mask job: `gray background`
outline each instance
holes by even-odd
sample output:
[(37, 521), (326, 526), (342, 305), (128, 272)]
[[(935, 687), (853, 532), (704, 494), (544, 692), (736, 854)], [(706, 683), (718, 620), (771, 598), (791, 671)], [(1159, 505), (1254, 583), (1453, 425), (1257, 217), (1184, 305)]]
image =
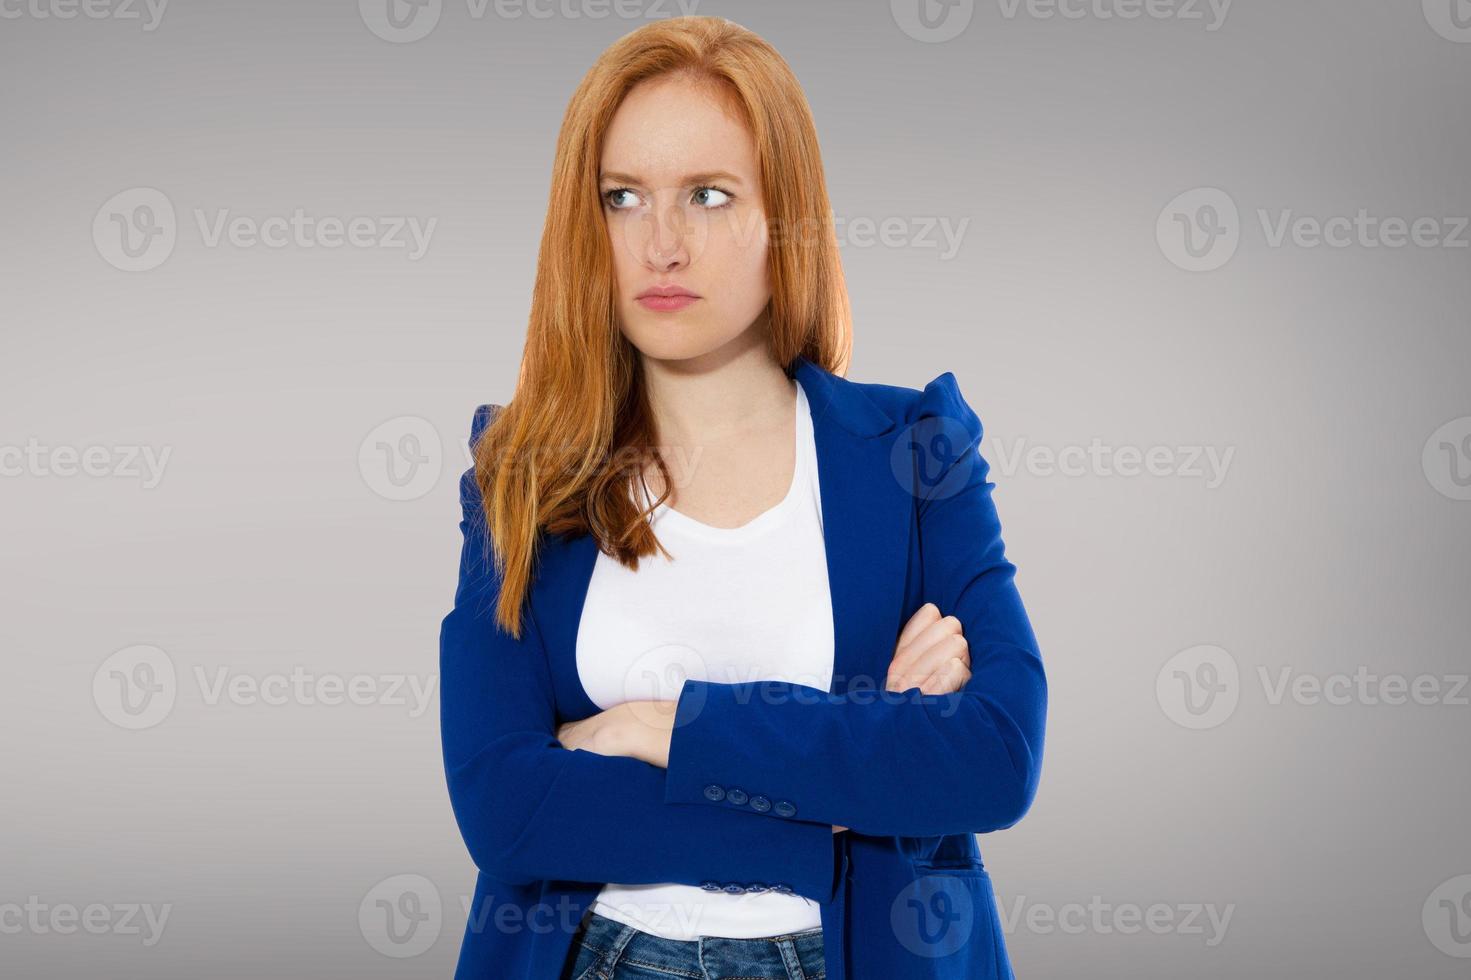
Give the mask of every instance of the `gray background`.
[[(1244, 2), (1215, 17), (1100, 17), (1129, 3), (1098, 0), (1073, 19), (998, 0), (950, 10), (951, 40), (925, 40), (896, 3), (704, 3), (693, 12), (731, 17), (768, 38), (792, 64), (815, 110), (837, 218), (897, 223), (887, 244), (850, 235), (842, 248), (856, 315), (852, 379), (918, 386), (951, 369), (983, 421), (1006, 537), (1049, 669), (1051, 708), (1042, 791), (1021, 825), (981, 840), (1020, 977), (1466, 977), (1471, 944), (1448, 940), (1445, 908), (1468, 892), (1467, 692), (1426, 705), (1274, 699), (1258, 673), (1428, 675), (1449, 694), (1466, 673), (1471, 504), (1453, 478), (1471, 465), (1458, 438), (1471, 427), (1471, 250), (1463, 246), (1274, 245), (1258, 214), (1453, 219), (1471, 214), (1471, 33), (1448, 28), (1451, 0)], [(175, 3), (150, 30), (147, 15), (61, 18), (34, 0), (1, 18), (0, 447), (101, 447), (118, 466), (93, 476), (28, 462), (0, 476), (0, 777), (6, 789), (0, 905), (102, 906), (116, 927), (97, 935), (5, 920), (0, 973), (25, 977), (449, 976), (474, 878), (443, 788), (435, 697), (419, 715), (406, 705), (210, 700), (195, 671), (261, 681), (299, 668), (317, 677), (433, 680), (459, 543), (456, 485), (473, 406), (509, 398), (521, 349), (556, 131), (569, 93), (601, 48), (672, 4), (606, 17), (590, 2), (516, 18), (446, 0), (433, 31), (411, 43), (380, 38), (354, 3)], [(296, 207), (316, 218), (404, 216), (437, 223), (422, 258), (402, 248), (209, 245), (194, 216), (288, 217)], [(117, 652), (141, 645), (159, 649), (177, 671), (172, 710), (147, 728), (125, 729), (94, 679)], [(1177, 194), (1218, 187), (1239, 210), (1235, 255), (1194, 272), (1169, 236)], [(148, 271), (123, 271), (96, 219), (130, 212), (133, 188), (156, 188), (176, 210), (173, 250)], [(1216, 645), (1238, 669), (1227, 715), (1197, 729), (1171, 696), (1172, 658)], [(998, 463), (997, 449), (1087, 447), (1172, 447), (1164, 473), (1127, 476), (1095, 463), (1072, 475)], [(382, 954), (370, 900), (402, 876), (441, 908), (410, 957)], [(388, 444), (421, 449), (418, 483), (400, 493), (359, 449), (381, 422)], [(122, 926), (128, 902), (170, 907), (156, 944)], [(171, 452), (157, 486), (126, 473), (128, 446)], [(1188, 446), (1234, 452), (1223, 480), (1192, 475)], [(930, 222), (969, 223), (953, 256), (935, 247)], [(1128, 931), (1127, 908), (1157, 906), (1174, 926)], [(1065, 929), (1044, 918), (1092, 902), (1106, 909)], [(1190, 907), (1231, 912), (1224, 938)]]

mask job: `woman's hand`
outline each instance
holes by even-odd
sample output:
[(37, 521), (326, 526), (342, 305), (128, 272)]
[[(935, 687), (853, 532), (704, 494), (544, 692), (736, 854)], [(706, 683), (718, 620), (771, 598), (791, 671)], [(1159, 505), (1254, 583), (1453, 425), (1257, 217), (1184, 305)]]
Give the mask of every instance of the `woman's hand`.
[[(952, 693), (960, 690), (970, 678), (968, 644), (963, 635), (961, 622), (954, 616), (942, 617), (934, 603), (926, 603), (911, 617), (899, 637), (886, 679), (886, 690), (900, 692), (918, 686), (924, 694)], [(849, 829), (838, 825), (832, 825), (834, 834)]]
[(934, 603), (925, 603), (910, 619), (899, 636), (886, 678), (886, 691), (901, 692), (918, 686), (923, 694), (944, 694), (960, 691), (971, 677), (968, 643), (963, 634), (961, 621), (955, 616), (942, 616)]
[(623, 756), (639, 759), (661, 768), (667, 768), (669, 745), (672, 735), (676, 701), (641, 700), (625, 702), (578, 721), (565, 723), (557, 728), (557, 739), (566, 749), (582, 749), (602, 755)]
[(564, 723), (557, 728), (556, 735), (563, 747), (570, 750), (581, 749), (603, 755), (623, 755), (624, 733), (621, 728), (619, 705), (612, 709), (601, 711), (581, 720)]

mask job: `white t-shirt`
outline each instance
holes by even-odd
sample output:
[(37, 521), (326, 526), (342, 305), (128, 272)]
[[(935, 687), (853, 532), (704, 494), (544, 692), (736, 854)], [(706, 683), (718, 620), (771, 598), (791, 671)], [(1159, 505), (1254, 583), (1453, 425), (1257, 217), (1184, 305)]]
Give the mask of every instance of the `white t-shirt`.
[[(632, 700), (675, 700), (686, 677), (725, 683), (782, 680), (828, 690), (832, 679), (834, 643), (832, 610), (822, 526), (816, 452), (810, 407), (800, 383), (796, 383), (795, 474), (785, 499), (745, 524), (731, 529), (709, 526), (661, 503), (650, 516), (654, 531), (673, 559), (657, 554), (642, 557), (637, 573), (599, 551), (587, 592), (577, 636), (576, 664), (584, 690), (601, 710)], [(736, 894), (677, 883), (628, 885), (609, 883), (602, 888), (593, 907), (599, 914), (658, 936), (686, 940), (707, 936), (750, 938), (784, 934), (820, 926), (819, 905), (803, 896), (767, 891)], [(710, 848), (724, 847), (724, 841), (710, 840)], [(752, 813), (748, 819), (780, 819)]]

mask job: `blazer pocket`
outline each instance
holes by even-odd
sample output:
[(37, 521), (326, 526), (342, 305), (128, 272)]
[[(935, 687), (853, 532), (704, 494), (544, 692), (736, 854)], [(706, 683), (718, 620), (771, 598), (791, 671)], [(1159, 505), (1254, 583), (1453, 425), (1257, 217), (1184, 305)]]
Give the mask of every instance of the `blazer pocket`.
[(958, 859), (912, 859), (911, 863), (918, 874), (977, 874), (990, 879), (981, 860), (957, 858)]
[(907, 949), (921, 959), (931, 961), (931, 972), (924, 976), (965, 978), (969, 980), (1014, 980), (1005, 949), (991, 877), (980, 860), (964, 858), (911, 859), (914, 880), (901, 903), (896, 903), (894, 925)]

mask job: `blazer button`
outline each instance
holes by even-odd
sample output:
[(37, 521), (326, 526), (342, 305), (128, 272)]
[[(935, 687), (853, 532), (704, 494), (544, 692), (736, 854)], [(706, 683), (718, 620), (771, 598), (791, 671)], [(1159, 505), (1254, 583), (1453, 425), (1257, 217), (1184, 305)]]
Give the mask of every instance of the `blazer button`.
[(774, 812), (778, 815), (784, 817), (793, 817), (796, 813), (796, 809), (794, 805), (788, 801), (782, 800), (775, 803)]
[(736, 883), (730, 883), (723, 888), (725, 892), (733, 894), (741, 894), (745, 892), (745, 887)]
[(721, 891), (721, 885), (717, 882), (712, 880), (702, 881), (700, 887), (703, 889), (709, 891)]
[(757, 882), (747, 885), (746, 891), (752, 893), (757, 893), (767, 891), (768, 887), (761, 883)]
[(747, 801), (748, 797), (747, 793), (740, 789), (736, 788), (732, 788), (726, 792), (726, 799), (730, 802), (737, 805), (744, 805)]
[(772, 805), (770, 800), (764, 796), (758, 795), (750, 799), (750, 806), (755, 810), (759, 812), (765, 812), (771, 809)]
[(771, 886), (771, 890), (783, 894), (792, 894), (792, 889), (784, 883), (778, 883)]
[(717, 784), (709, 784), (704, 789), (704, 796), (711, 801), (719, 801), (725, 797), (725, 792), (724, 788)]

